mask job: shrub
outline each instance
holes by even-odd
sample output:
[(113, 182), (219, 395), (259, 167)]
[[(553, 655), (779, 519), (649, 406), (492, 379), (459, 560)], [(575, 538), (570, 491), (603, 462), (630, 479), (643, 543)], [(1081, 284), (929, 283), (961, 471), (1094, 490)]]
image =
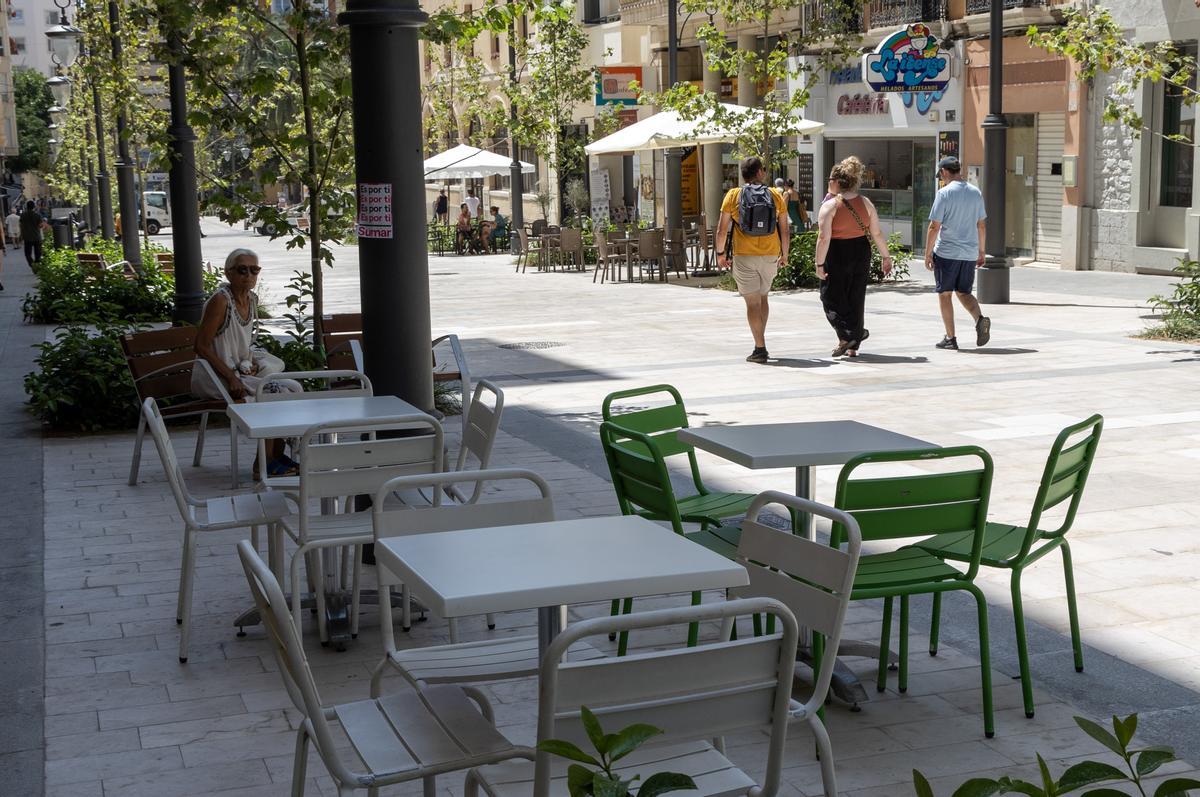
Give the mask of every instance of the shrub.
[[(63, 324), (86, 323), (148, 322), (170, 320), (174, 309), (174, 279), (158, 268), (153, 254), (166, 251), (164, 247), (152, 245), (143, 250), (143, 273), (135, 280), (126, 279), (119, 271), (107, 270), (100, 274), (85, 272), (77, 263), (76, 250), (67, 248), (50, 248), (46, 250), (41, 266), (37, 269), (38, 286), (35, 292), (24, 297), (22, 309), (27, 320), (33, 323)], [(84, 251), (101, 253), (109, 264), (123, 259), (119, 243), (100, 239), (92, 241)], [(211, 292), (217, 287), (217, 276), (205, 272), (205, 290)]]
[[(817, 231), (808, 231), (793, 237), (790, 245), (788, 262), (780, 269), (772, 286), (772, 290), (783, 290), (819, 287), (820, 281), (816, 276), (815, 255), (817, 236)], [(888, 249), (893, 259), (893, 269), (890, 275), (885, 277), (882, 267), (882, 258), (873, 247), (870, 271), (870, 282), (881, 283), (885, 281), (897, 281), (909, 275), (907, 260), (910, 254), (900, 243), (898, 234), (893, 234), (888, 240)]]
[(1147, 330), (1147, 336), (1173, 339), (1192, 340), (1200, 338), (1200, 262), (1185, 259), (1181, 259), (1176, 270), (1185, 278), (1175, 285), (1171, 297), (1156, 295), (1150, 298), (1150, 304), (1162, 314), (1162, 324)]
[(137, 423), (137, 397), (119, 341), (121, 335), (138, 327), (125, 324), (105, 324), (92, 329), (79, 323), (61, 327), (56, 332), (55, 340), (38, 344), (37, 370), (24, 376), (24, 385), (31, 411), (49, 428), (60, 431), (83, 432), (129, 428)]

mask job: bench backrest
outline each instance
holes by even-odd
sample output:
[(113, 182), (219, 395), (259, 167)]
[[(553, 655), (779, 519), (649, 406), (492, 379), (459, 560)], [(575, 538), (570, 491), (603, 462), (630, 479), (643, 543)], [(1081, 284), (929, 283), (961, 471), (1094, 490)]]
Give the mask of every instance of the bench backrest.
[(350, 345), (351, 340), (362, 341), (362, 313), (344, 313), (324, 315), (322, 319), (323, 332), (322, 343), (326, 353), (326, 367), (333, 370), (352, 370), (357, 368)]
[(140, 401), (150, 398), (162, 399), (191, 394), (191, 377), (196, 354), (194, 348), (197, 332), (196, 327), (186, 326), (164, 329), (129, 333), (121, 336), (121, 346)]

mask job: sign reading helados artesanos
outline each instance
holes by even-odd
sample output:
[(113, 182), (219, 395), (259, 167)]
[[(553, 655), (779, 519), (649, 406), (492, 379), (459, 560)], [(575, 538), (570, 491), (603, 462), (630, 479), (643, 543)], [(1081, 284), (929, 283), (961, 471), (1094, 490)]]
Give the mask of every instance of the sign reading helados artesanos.
[(951, 74), (949, 53), (940, 50), (939, 42), (926, 24), (916, 23), (896, 32), (882, 41), (874, 51), (863, 56), (862, 79), (875, 92), (930, 92), (944, 90), (950, 82)]

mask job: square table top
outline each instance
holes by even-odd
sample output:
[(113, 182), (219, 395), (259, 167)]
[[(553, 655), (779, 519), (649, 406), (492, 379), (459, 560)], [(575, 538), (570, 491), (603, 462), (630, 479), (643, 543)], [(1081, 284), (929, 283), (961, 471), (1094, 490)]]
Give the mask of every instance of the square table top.
[(682, 429), (676, 434), (679, 440), (751, 469), (761, 469), (843, 464), (859, 454), (881, 451), (899, 451), (939, 447), (933, 443), (855, 421), (844, 420), (740, 425), (719, 425)]
[(440, 617), (454, 617), (606, 600), (618, 598), (725, 588), (748, 585), (748, 575), (744, 567), (639, 516), (610, 516), (391, 537), (376, 544), (377, 561), (408, 586)]
[(395, 396), (357, 396), (344, 398), (296, 399), (228, 405), (227, 414), (245, 436), (251, 439), (297, 437), (316, 424), (356, 420), (368, 421), (390, 417), (425, 413), (409, 403)]

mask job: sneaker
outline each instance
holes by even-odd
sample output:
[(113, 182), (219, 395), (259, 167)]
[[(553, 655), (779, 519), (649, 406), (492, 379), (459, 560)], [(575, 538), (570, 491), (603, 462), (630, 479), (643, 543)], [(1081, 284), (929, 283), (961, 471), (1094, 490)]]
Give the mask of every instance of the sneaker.
[(981, 347), (987, 344), (990, 339), (990, 317), (981, 316), (976, 323), (977, 340), (976, 343), (977, 347)]
[(935, 344), (935, 347), (940, 349), (955, 350), (959, 349), (956, 338), (954, 337), (945, 336), (941, 342)]
[(747, 362), (762, 364), (768, 363), (769, 355), (767, 349), (764, 347), (756, 347), (746, 359)]

